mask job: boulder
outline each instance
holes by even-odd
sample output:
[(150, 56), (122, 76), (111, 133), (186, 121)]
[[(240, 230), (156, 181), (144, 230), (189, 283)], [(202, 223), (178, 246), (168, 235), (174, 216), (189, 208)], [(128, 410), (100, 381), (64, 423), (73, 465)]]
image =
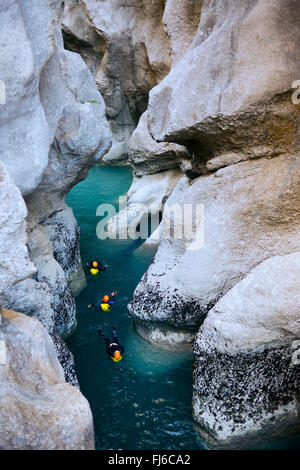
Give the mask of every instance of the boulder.
[[(154, 230), (159, 224), (159, 217), (167, 200), (176, 184), (182, 175), (179, 169), (174, 169), (150, 175), (145, 175), (141, 177), (134, 177), (133, 182), (127, 194), (127, 205), (123, 208), (113, 217), (108, 222), (105, 232), (113, 238), (113, 234), (119, 234), (121, 238), (126, 238), (128, 233), (131, 237), (135, 237), (137, 233), (141, 232), (143, 240), (147, 240), (150, 230)], [(150, 228), (148, 225), (148, 216), (152, 215), (152, 223)], [(141, 223), (141, 229), (137, 228)], [(155, 186), (155, 191), (152, 190)]]
[[(178, 325), (200, 325), (213, 305), (260, 262), (272, 256), (286, 254), (300, 249), (298, 233), (300, 220), (299, 189), (300, 168), (298, 155), (278, 156), (272, 159), (262, 159), (243, 162), (220, 169), (212, 175), (202, 176), (189, 183), (185, 176), (179, 181), (168, 202), (168, 206), (176, 204), (174, 211), (178, 214), (187, 210), (192, 206), (196, 212), (197, 205), (204, 210), (204, 219), (200, 218), (198, 226), (194, 216), (192, 231), (195, 238), (204, 242), (194, 249), (181, 234), (182, 222), (175, 218), (176, 226), (180, 233), (177, 239), (174, 233), (162, 239), (154, 260), (136, 288), (133, 299), (129, 306), (131, 313), (138, 319), (154, 321), (170, 321)], [(165, 213), (161, 222), (169, 222), (169, 215)], [(192, 219), (187, 211), (187, 222)]]
[(242, 280), (233, 287), (210, 311), (195, 340), (195, 355), (193, 407), (195, 419), (198, 423), (201, 431), (212, 445), (217, 446), (251, 447), (266, 439), (285, 437), (290, 433), (299, 433), (300, 337), (299, 294), (300, 252), (294, 252), (286, 255), (271, 257), (257, 266)]
[(79, 390), (65, 382), (63, 370), (57, 358), (53, 342), (38, 320), (13, 311), (2, 310), (2, 323), (0, 327), (0, 340), (5, 346), (5, 359), (0, 363), (0, 449), (5, 450), (90, 450), (94, 449), (93, 423), (91, 411), (88, 403)]

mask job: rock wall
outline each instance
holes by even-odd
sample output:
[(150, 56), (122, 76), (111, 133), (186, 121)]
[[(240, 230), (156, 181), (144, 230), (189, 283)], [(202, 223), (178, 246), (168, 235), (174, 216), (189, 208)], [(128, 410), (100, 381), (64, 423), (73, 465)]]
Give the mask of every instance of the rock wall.
[(136, 127), (140, 117), (147, 108), (149, 91), (163, 79), (170, 70), (172, 63), (176, 63), (192, 42), (198, 23), (201, 6), (201, 0), (183, 0), (179, 2), (171, 0), (154, 0), (150, 2), (146, 0), (132, 0), (124, 2), (120, 0), (81, 0), (77, 2), (66, 1), (63, 20), (63, 28), (65, 48), (80, 53), (88, 65), (94, 76), (98, 87), (106, 103), (107, 117), (113, 133), (113, 146), (101, 163), (114, 164), (123, 164), (127, 162), (129, 141), (132, 133)]
[[(49, 448), (86, 449), (94, 447), (92, 418), (88, 404), (79, 391), (66, 384), (65, 380), (78, 387), (73, 357), (62, 340), (76, 327), (76, 310), (73, 296), (84, 287), (85, 281), (79, 250), (79, 229), (71, 209), (66, 206), (65, 196), (75, 184), (86, 177), (89, 169), (101, 159), (111, 146), (111, 133), (105, 115), (105, 104), (85, 63), (79, 55), (64, 49), (61, 27), (64, 2), (60, 0), (35, 0), (29, 3), (24, 0), (6, 0), (1, 3), (0, 12), (2, 27), (0, 34), (1, 51), (0, 78), (5, 84), (6, 93), (5, 102), (0, 107), (0, 306), (26, 314), (6, 313), (0, 328), (1, 339), (5, 342), (9, 360), (0, 366), (1, 385), (0, 448)], [(23, 370), (28, 376), (20, 386), (19, 375)], [(45, 362), (37, 356), (45, 352)], [(46, 334), (40, 323), (46, 328), (52, 339)], [(56, 353), (63, 368), (58, 363)]]
[[(94, 449), (93, 423), (89, 404), (77, 388), (66, 383), (65, 374), (70, 372), (73, 366), (69, 353), (58, 335), (51, 330), (52, 311), (50, 290), (46, 283), (38, 282), (30, 277), (37, 271), (29, 256), (27, 245), (26, 220), (27, 208), (19, 190), (1, 162), (0, 165), (0, 294), (11, 295), (11, 303), (17, 303), (27, 311), (25, 315), (0, 308), (0, 450), (39, 449)], [(48, 328), (60, 346), (60, 357), (65, 363), (65, 373), (58, 360), (57, 350), (50, 336), (39, 320), (48, 322)], [(30, 318), (29, 313), (37, 318)]]
[[(66, 207), (65, 196), (76, 183), (87, 176), (89, 168), (99, 161), (109, 149), (111, 135), (105, 116), (105, 104), (85, 63), (79, 55), (64, 49), (61, 30), (62, 2), (34, 1), (30, 10), (24, 1), (8, 0), (1, 5), (1, 16), (5, 26), (1, 34), (1, 41), (5, 45), (0, 67), (0, 75), (6, 86), (6, 104), (1, 105), (0, 114), (1, 127), (0, 134), (1, 147), (0, 158), (24, 197), (28, 211), (28, 244), (29, 254), (36, 267), (35, 275), (4, 291), (1, 296), (1, 303), (3, 307), (16, 309), (25, 313), (37, 316), (53, 337), (61, 356), (63, 350), (69, 357), (61, 358), (64, 363), (72, 364), (72, 357), (60, 340), (61, 336), (67, 336), (76, 326), (75, 303), (73, 297), (86, 284), (79, 254), (79, 228), (70, 209)], [(67, 370), (66, 376), (72, 383), (76, 383), (74, 370)], [(21, 51), (18, 45), (21, 41), (24, 46)], [(24, 305), (19, 305), (22, 297)]]
[(78, 389), (65, 382), (63, 370), (57, 358), (53, 342), (38, 320), (15, 312), (2, 309), (2, 322), (0, 330), (0, 341), (5, 343), (5, 362), (0, 364), (0, 450), (92, 450), (94, 446), (93, 423), (91, 411), (88, 403)]
[[(211, 446), (249, 446), (271, 436), (278, 437), (298, 430), (299, 388), (299, 310), (297, 301), (299, 270), (299, 107), (292, 103), (292, 83), (299, 78), (299, 30), (300, 4), (295, 0), (243, 0), (239, 2), (215, 0), (157, 0), (153, 1), (81, 0), (74, 2), (35, 0), (29, 10), (24, 0), (5, 0), (0, 7), (3, 23), (0, 42), (6, 45), (0, 67), (0, 77), (7, 84), (7, 104), (0, 107), (0, 159), (5, 168), (0, 173), (0, 189), (5, 195), (5, 208), (0, 218), (0, 236), (6, 251), (0, 250), (1, 305), (38, 317), (51, 334), (68, 378), (75, 383), (72, 359), (60, 338), (71, 331), (76, 321), (70, 285), (75, 293), (84, 285), (78, 245), (79, 231), (64, 198), (71, 187), (86, 176), (89, 167), (100, 161), (110, 145), (110, 132), (105, 119), (105, 106), (113, 137), (112, 149), (102, 161), (132, 165), (135, 176), (128, 205), (124, 212), (127, 218), (140, 204), (147, 205), (141, 217), (149, 215), (149, 205), (154, 202), (163, 213), (161, 224), (148, 243), (163, 235), (165, 226), (179, 221), (168, 210), (175, 203), (179, 213), (188, 204), (205, 208), (202, 227), (193, 217), (194, 236), (204, 236), (203, 248), (191, 249), (191, 241), (174, 237), (161, 239), (156, 256), (137, 288), (129, 308), (143, 336), (168, 348), (191, 339), (193, 329), (199, 329), (194, 344), (195, 359), (193, 405), (194, 419)], [(26, 202), (28, 213), (28, 234), (26, 239), (26, 209), (19, 188)], [(12, 243), (17, 247), (15, 258), (10, 257)], [(114, 220), (122, 224), (122, 214)], [(19, 268), (21, 258), (25, 269)]]
[(254, 432), (263, 430), (265, 439), (277, 438), (292, 433), (296, 434), (300, 431), (299, 408), (300, 364), (300, 322), (298, 302), (300, 253), (294, 252), (287, 255), (271, 257), (256, 267), (242, 280), (235, 285), (211, 310), (197, 335), (195, 343), (196, 363), (194, 371), (194, 415), (211, 445), (233, 446), (254, 445), (260, 442)]
[[(201, 249), (191, 249), (191, 244), (183, 237), (161, 237), (157, 254), (137, 288), (129, 308), (145, 337), (158, 339), (157, 327), (160, 322), (162, 332), (168, 331), (168, 324), (184, 329), (201, 327), (194, 343), (195, 357), (193, 410), (200, 431), (212, 446), (256, 446), (260, 441), (296, 432), (299, 422), (299, 371), (296, 352), (299, 339), (299, 308), (295, 297), (298, 291), (294, 275), (299, 276), (300, 265), (298, 260), (300, 219), (299, 215), (299, 107), (292, 103), (292, 84), (299, 76), (298, 22), (300, 6), (295, 0), (269, 2), (244, 0), (240, 2), (212, 0), (198, 2), (166, 2), (164, 18), (171, 45), (177, 44), (170, 72), (150, 92), (148, 108), (131, 139), (129, 158), (135, 172), (144, 178), (144, 174), (159, 172), (173, 165), (179, 167), (183, 174), (166, 203), (161, 226), (170, 223), (172, 228), (184, 228), (184, 223), (170, 216), (168, 208), (172, 204), (184, 212), (189, 204), (202, 206), (205, 214), (200, 223), (193, 217), (193, 230), (196, 238), (205, 240)], [(180, 153), (161, 150), (175, 144), (182, 146)], [(189, 39), (187, 48), (178, 47), (187, 32)], [(181, 18), (193, 17), (188, 26)], [(170, 330), (170, 346), (174, 341), (174, 333)], [(190, 14), (197, 4), (196, 14)]]

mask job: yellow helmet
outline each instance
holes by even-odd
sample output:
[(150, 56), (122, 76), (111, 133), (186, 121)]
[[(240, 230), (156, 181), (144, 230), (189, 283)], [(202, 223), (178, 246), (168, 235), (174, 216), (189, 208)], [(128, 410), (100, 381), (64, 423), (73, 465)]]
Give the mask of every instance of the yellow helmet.
[(93, 265), (94, 268), (97, 268), (98, 266), (98, 262), (97, 261), (93, 261), (92, 265)]

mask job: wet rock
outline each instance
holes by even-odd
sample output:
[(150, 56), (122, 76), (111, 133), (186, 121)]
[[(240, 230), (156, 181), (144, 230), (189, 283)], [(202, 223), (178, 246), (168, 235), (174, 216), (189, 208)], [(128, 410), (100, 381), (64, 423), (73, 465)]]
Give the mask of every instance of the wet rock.
[(80, 253), (80, 229), (74, 217), (72, 209), (68, 207), (65, 209), (55, 214), (46, 220), (43, 224), (44, 229), (47, 236), (50, 241), (53, 248), (53, 255), (57, 262), (59, 263), (68, 279), (69, 285), (73, 295), (77, 296), (86, 285), (86, 280), (82, 265)]
[[(200, 177), (190, 183), (180, 180), (167, 204), (177, 203), (177, 214), (180, 209), (186, 209), (186, 204), (203, 205), (205, 219), (199, 218), (199, 225), (194, 223), (192, 234), (200, 240), (203, 231), (203, 246), (195, 249), (183, 238), (179, 239), (172, 236), (162, 240), (154, 260), (138, 285), (129, 308), (134, 316), (143, 320), (164, 321), (174, 321), (177, 325), (200, 324), (213, 305), (260, 262), (274, 255), (283, 255), (300, 249), (298, 233), (299, 227), (298, 181), (300, 169), (297, 155), (242, 162), (219, 170), (213, 175)], [(180, 222), (176, 218), (177, 228), (181, 229)]]
[(94, 448), (93, 425), (92, 416), (88, 402), (78, 390), (65, 382), (62, 368), (58, 360), (52, 340), (38, 320), (12, 311), (2, 310), (2, 323), (0, 327), (0, 339), (5, 342), (5, 348), (6, 352), (5, 363), (0, 365), (0, 449), (13, 450), (90, 450)]
[(196, 338), (195, 345), (196, 359), (194, 373), (194, 384), (193, 407), (195, 420), (199, 423), (201, 432), (205, 435), (211, 445), (220, 446), (250, 447), (267, 440), (295, 433), (300, 429), (298, 414), (299, 408), (300, 365), (299, 361), (300, 343), (300, 328), (298, 298), (299, 287), (300, 251), (283, 256), (272, 257), (257, 266), (222, 298), (209, 313)]

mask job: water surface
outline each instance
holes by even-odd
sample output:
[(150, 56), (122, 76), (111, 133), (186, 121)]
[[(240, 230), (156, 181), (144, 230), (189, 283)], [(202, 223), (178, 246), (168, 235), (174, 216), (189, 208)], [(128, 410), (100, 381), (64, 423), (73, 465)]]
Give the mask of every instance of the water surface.
[[(75, 357), (76, 369), (82, 392), (89, 401), (93, 413), (97, 449), (151, 449), (155, 450), (170, 449), (203, 449), (204, 445), (193, 427), (191, 403), (192, 397), (192, 370), (193, 356), (187, 353), (169, 352), (159, 349), (142, 339), (136, 332), (127, 308), (135, 288), (153, 257), (154, 253), (152, 249), (139, 249), (140, 241), (99, 240), (96, 235), (96, 226), (100, 219), (96, 214), (97, 207), (103, 203), (113, 203), (117, 209), (118, 195), (124, 195), (131, 185), (132, 175), (130, 168), (98, 167), (91, 170), (88, 178), (76, 186), (67, 197), (68, 204), (73, 208), (75, 216), (81, 227), (81, 251), (83, 263), (92, 259), (97, 259), (108, 265), (108, 270), (93, 279), (86, 269), (88, 284), (85, 290), (76, 298), (78, 327), (67, 343)], [(125, 346), (125, 355), (121, 362), (116, 364), (106, 355), (104, 343), (97, 334), (97, 329), (101, 327), (106, 335), (112, 336), (112, 326), (118, 327), (120, 342)], [(96, 303), (106, 294), (110, 294), (114, 289), (119, 291), (118, 300), (109, 313), (88, 309), (87, 304)], [(292, 449), (299, 448), (300, 436), (263, 444), (260, 449)]]
[[(88, 178), (76, 186), (68, 196), (67, 201), (74, 211), (75, 216), (81, 227), (81, 252), (83, 263), (93, 258), (101, 260), (104, 264), (108, 264), (108, 269), (96, 278), (92, 278), (86, 269), (88, 283), (87, 288), (76, 298), (78, 327), (67, 343), (75, 357), (77, 373), (82, 391), (90, 403), (94, 418), (97, 449), (199, 449), (203, 447), (193, 426), (191, 413), (192, 385), (192, 370), (193, 356), (188, 353), (168, 352), (161, 350), (142, 339), (136, 332), (127, 308), (135, 288), (153, 257), (154, 253), (153, 249), (139, 250), (140, 241), (98, 240), (96, 233), (96, 226), (100, 219), (96, 214), (97, 206), (102, 203), (113, 203), (117, 207), (118, 197), (125, 194), (131, 185), (132, 175), (130, 168), (96, 167), (91, 170)], [(100, 326), (106, 335), (112, 335), (112, 326), (117, 326), (121, 343), (126, 348), (123, 360), (116, 364), (106, 355), (104, 343), (97, 334), (97, 330)], [(106, 294), (110, 294), (114, 289), (119, 291), (118, 300), (109, 313), (87, 308), (88, 304), (97, 302)]]

